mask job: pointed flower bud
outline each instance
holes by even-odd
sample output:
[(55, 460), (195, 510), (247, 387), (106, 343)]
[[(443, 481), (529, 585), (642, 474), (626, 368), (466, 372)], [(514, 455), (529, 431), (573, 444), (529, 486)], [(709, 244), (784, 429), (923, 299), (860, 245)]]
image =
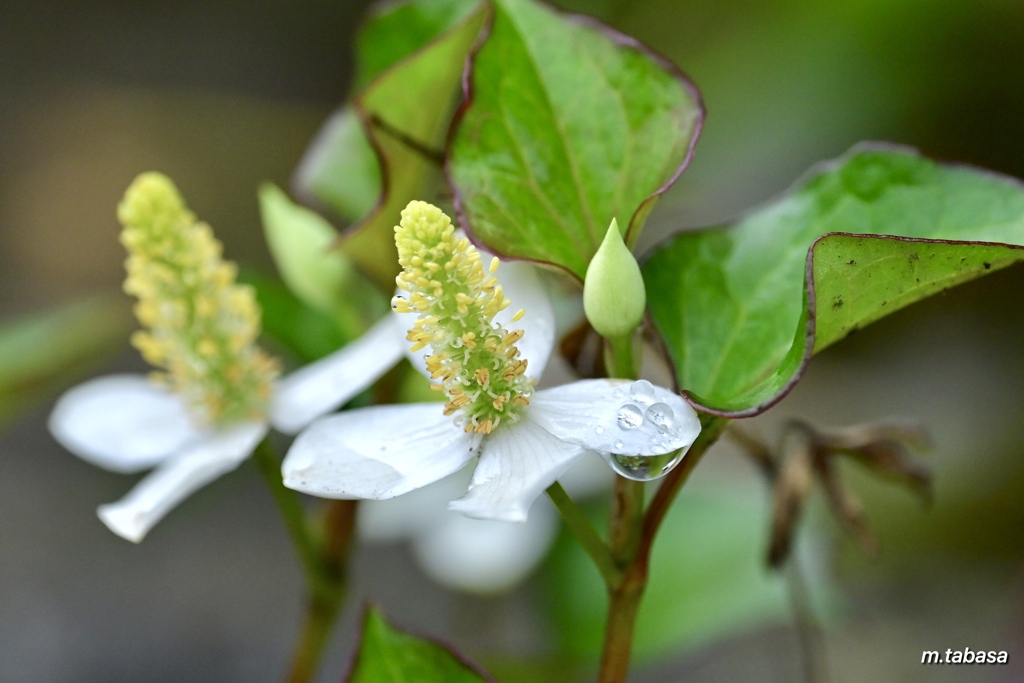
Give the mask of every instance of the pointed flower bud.
[(604, 240), (589, 264), (585, 277), (583, 300), (586, 317), (594, 329), (605, 338), (619, 338), (633, 332), (643, 319), (646, 302), (645, 287), (637, 261), (624, 242), (617, 226), (617, 221), (613, 218)]
[[(402, 213), (400, 225), (395, 228), (396, 243), (403, 272), (397, 276), (397, 286), (409, 293), (409, 297), (395, 296), (391, 307), (399, 313), (414, 312), (419, 316), (407, 336), (414, 352), (429, 346), (431, 351), (425, 358), (428, 370), (448, 396), (445, 414), (461, 411), (458, 421), (467, 433), (489, 434), (501, 423), (515, 422), (520, 409), (528, 404), (534, 387), (525, 374), (527, 361), (521, 357), (516, 344), (523, 336), (522, 330), (508, 332), (493, 317), (510, 305), (494, 275), (499, 261), (493, 257), (485, 273), (480, 254), (465, 237), (457, 236), (449, 217), (436, 207), (422, 201), (412, 201)], [(516, 321), (523, 316), (520, 310), (511, 320)]]
[(278, 373), (277, 363), (254, 344), (260, 328), (260, 313), (252, 289), (235, 283), (237, 267), (221, 258), (222, 247), (207, 224), (196, 221), (170, 180), (157, 172), (140, 175), (130, 186), (118, 208), (118, 218), (124, 227), (120, 240), (127, 250), (125, 291), (139, 298), (134, 311), (145, 330), (136, 332), (131, 340), (148, 362), (166, 371), (155, 377), (185, 399), (201, 423), (213, 425), (264, 418), (272, 383)]

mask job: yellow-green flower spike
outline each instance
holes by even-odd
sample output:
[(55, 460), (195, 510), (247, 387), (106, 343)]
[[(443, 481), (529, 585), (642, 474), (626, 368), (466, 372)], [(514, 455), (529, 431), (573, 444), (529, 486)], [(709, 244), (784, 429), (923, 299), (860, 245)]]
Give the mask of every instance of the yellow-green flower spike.
[(646, 302), (645, 287), (637, 261), (623, 240), (614, 217), (603, 241), (591, 261), (585, 275), (583, 298), (584, 309), (587, 319), (595, 330), (604, 337), (611, 339), (620, 338), (633, 332), (643, 319)]
[[(522, 406), (528, 405), (534, 387), (524, 374), (528, 362), (520, 357), (516, 344), (522, 337), (522, 331), (507, 331), (493, 320), (495, 315), (509, 306), (494, 274), (498, 266), (497, 258), (492, 259), (485, 273), (480, 254), (465, 237), (458, 237), (448, 216), (435, 206), (415, 200), (402, 211), (400, 225), (395, 227), (396, 243), (403, 272), (397, 278), (397, 285), (410, 296), (396, 296), (391, 303), (397, 312), (416, 312), (419, 317), (407, 335), (414, 352), (430, 346), (430, 352), (425, 359), (431, 376), (448, 395), (445, 414), (463, 411), (458, 419), (466, 431), (488, 434), (501, 424), (513, 422)], [(513, 317), (513, 322), (523, 316), (521, 311)]]
[(278, 372), (277, 363), (254, 344), (260, 328), (260, 312), (251, 287), (236, 284), (236, 265), (221, 258), (222, 247), (207, 224), (197, 222), (168, 178), (156, 173), (145, 173), (132, 182), (117, 210), (123, 229), (120, 240), (127, 250), (125, 291), (139, 298), (134, 310), (145, 330), (136, 332), (131, 340), (148, 362), (166, 371), (156, 377), (186, 401), (201, 423), (215, 425), (264, 418), (272, 384)]

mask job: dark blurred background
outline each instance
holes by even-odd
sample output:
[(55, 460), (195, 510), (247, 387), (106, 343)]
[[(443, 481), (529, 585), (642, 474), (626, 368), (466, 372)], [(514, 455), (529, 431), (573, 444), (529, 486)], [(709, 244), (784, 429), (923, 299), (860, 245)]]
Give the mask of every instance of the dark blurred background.
[[(135, 174), (157, 168), (174, 178), (195, 212), (213, 225), (232, 259), (267, 267), (254, 191), (262, 180), (283, 184), (326, 115), (345, 98), (351, 69), (351, 40), (366, 1), (73, 2), (0, 1), (0, 321), (46, 308), (94, 291), (116, 290), (123, 276), (114, 207)], [(926, 508), (907, 491), (843, 470), (863, 499), (883, 547), (879, 559), (865, 560), (814, 501), (809, 525), (828, 546), (827, 571), (843, 605), (824, 619), (833, 681), (1015, 681), (1024, 679), (1024, 495), (1022, 272), (1013, 268), (950, 292), (869, 327), (816, 359), (802, 385), (770, 414), (747, 423), (750, 430), (773, 439), (782, 418), (798, 416), (832, 426), (898, 415), (918, 419), (931, 428), (937, 446), (926, 456), (937, 477), (935, 503)], [(860, 139), (889, 140), (917, 146), (928, 154), (1024, 177), (1024, 4), (1017, 0), (718, 0), (714, 2), (579, 0), (562, 5), (597, 15), (679, 63), (703, 91), (709, 115), (694, 163), (652, 217), (646, 241), (676, 229), (721, 222), (785, 189), (817, 161), (837, 156)], [(125, 494), (132, 480), (95, 469), (61, 450), (45, 433), (46, 404), (38, 403), (3, 425), (0, 452), (0, 681), (275, 681), (286, 663), (301, 614), (302, 580), (279, 519), (254, 469), (247, 466), (202, 491), (176, 510), (138, 547), (111, 535), (94, 516), (95, 506)], [(362, 601), (374, 600), (400, 623), (450, 639), (482, 662), (507, 649), (525, 659), (551, 655), (551, 627), (536, 623), (548, 592), (541, 577), (502, 599), (457, 596), (429, 583), (401, 547), (361, 549), (356, 558), (352, 600), (320, 681), (341, 679)], [(797, 680), (800, 668), (792, 626), (742, 624), (712, 642), (681, 644), (673, 657), (638, 668), (639, 681)], [(764, 488), (743, 458), (725, 446), (707, 457), (691, 483), (692, 492), (723, 490), (767, 506)], [(922, 667), (920, 651), (968, 648), (1010, 651), (1009, 666)], [(143, 367), (126, 345), (95, 372)], [(748, 562), (758, 562), (764, 548), (751, 547)]]

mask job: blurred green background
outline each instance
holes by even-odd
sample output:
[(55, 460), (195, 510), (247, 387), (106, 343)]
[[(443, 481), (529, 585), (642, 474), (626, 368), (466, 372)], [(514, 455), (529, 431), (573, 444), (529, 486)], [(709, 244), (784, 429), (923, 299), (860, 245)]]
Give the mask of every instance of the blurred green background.
[[(38, 2), (3, 0), (0, 11), (0, 320), (10, 320), (84, 295), (118, 289), (123, 270), (114, 207), (132, 177), (155, 168), (173, 177), (194, 210), (213, 225), (231, 258), (266, 268), (269, 263), (259, 226), (255, 189), (262, 180), (285, 184), (320, 124), (347, 93), (352, 35), (366, 1)], [(883, 546), (879, 559), (866, 560), (814, 503), (810, 523), (816, 555), (840, 598), (827, 620), (827, 653), (833, 681), (1015, 681), (1024, 679), (1024, 500), (1023, 409), (1024, 273), (1012, 269), (932, 299), (862, 331), (815, 359), (803, 383), (770, 414), (747, 423), (750, 430), (775, 439), (782, 418), (797, 416), (828, 426), (896, 416), (920, 419), (934, 434), (935, 503), (927, 509), (908, 492), (867, 478), (853, 466), (843, 472), (861, 495)], [(597, 15), (677, 62), (701, 88), (709, 114), (693, 164), (652, 217), (641, 248), (669, 231), (721, 222), (783, 190), (815, 162), (837, 156), (858, 140), (888, 140), (917, 146), (929, 155), (1024, 177), (1024, 4), (1017, 0), (719, 0), (711, 2), (580, 0), (562, 5)], [(61, 450), (45, 433), (46, 401), (36, 400), (3, 425), (0, 446), (0, 681), (277, 681), (300, 619), (302, 580), (269, 497), (249, 465), (195, 495), (137, 547), (111, 535), (95, 517), (94, 507), (126, 493), (131, 479), (99, 471)], [(556, 582), (540, 577), (501, 599), (456, 596), (428, 583), (400, 546), (361, 550), (356, 559), (352, 602), (320, 680), (339, 680), (351, 649), (359, 603), (373, 599), (400, 624), (446, 638), (485, 664), (509, 650), (525, 661), (552, 657), (557, 626), (573, 625), (574, 612), (538, 623), (544, 605), (565, 606)], [(787, 619), (767, 624), (752, 613), (705, 632), (689, 633), (637, 669), (636, 681), (793, 681), (801, 675), (796, 639)], [(750, 540), (747, 554), (727, 560), (758, 576), (767, 536), (767, 496), (751, 465), (727, 445), (709, 454), (681, 499), (684, 505), (726, 494), (742, 506), (706, 523)], [(921, 650), (1009, 650), (1009, 666), (922, 667)], [(701, 553), (684, 525), (660, 540), (654, 554), (682, 564)], [(92, 371), (143, 368), (126, 343)], [(0, 366), (18, 368), (18, 353), (7, 353)]]

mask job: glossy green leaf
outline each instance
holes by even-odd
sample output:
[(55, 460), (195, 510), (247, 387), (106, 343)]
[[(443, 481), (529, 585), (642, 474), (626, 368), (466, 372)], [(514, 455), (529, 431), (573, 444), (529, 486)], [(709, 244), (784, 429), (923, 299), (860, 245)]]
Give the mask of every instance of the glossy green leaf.
[(488, 38), (473, 58), (468, 98), (458, 118), (449, 149), (448, 170), (463, 226), (500, 255), (555, 264), (581, 279), (611, 220), (617, 218), (629, 245), (634, 243), (656, 198), (678, 177), (690, 158), (704, 115), (698, 92), (678, 70), (631, 39), (579, 16), (563, 15), (532, 0), (495, 0), (494, 20)]
[(127, 300), (122, 297), (105, 296), (67, 304), (55, 309), (4, 322), (0, 326), (0, 422), (33, 403), (55, 393), (79, 380), (90, 365), (125, 342), (133, 324)]
[(656, 248), (643, 267), (650, 312), (673, 361), (679, 385), (698, 406), (729, 416), (754, 415), (776, 403), (798, 380), (812, 355), (861, 327), (914, 302), (1024, 259), (1024, 188), (1019, 181), (972, 168), (937, 164), (906, 148), (859, 146), (842, 158), (824, 166), (783, 197), (729, 226), (679, 235)]
[(472, 665), (441, 644), (413, 636), (391, 626), (378, 611), (369, 608), (365, 615), (362, 629), (362, 639), (352, 672), (347, 680), (351, 683), (479, 683), (489, 680)]
[[(638, 660), (675, 655), (722, 637), (770, 623), (792, 619), (783, 577), (764, 568), (765, 502), (760, 495), (714, 495), (707, 492), (682, 496), (670, 509), (652, 555), (648, 586), (641, 604), (634, 640), (634, 653)], [(568, 539), (557, 548), (552, 565), (555, 612), (565, 650), (587, 661), (594, 661), (601, 644), (607, 605), (601, 579), (575, 542)], [(819, 581), (813, 590), (823, 604), (830, 601)]]
[(372, 17), (360, 43), (360, 74), (356, 79), (365, 85), (350, 105), (334, 116), (308, 151), (296, 175), (297, 192), (304, 198), (338, 218), (355, 223), (342, 237), (341, 248), (383, 287), (391, 289), (398, 269), (392, 231), (401, 211), (410, 200), (433, 197), (440, 182), (441, 152), (455, 105), (465, 59), (481, 30), (487, 12), (480, 0), (421, 0), (394, 5)]

